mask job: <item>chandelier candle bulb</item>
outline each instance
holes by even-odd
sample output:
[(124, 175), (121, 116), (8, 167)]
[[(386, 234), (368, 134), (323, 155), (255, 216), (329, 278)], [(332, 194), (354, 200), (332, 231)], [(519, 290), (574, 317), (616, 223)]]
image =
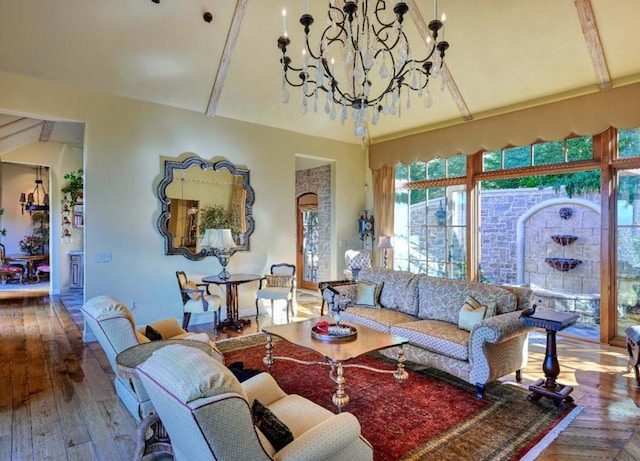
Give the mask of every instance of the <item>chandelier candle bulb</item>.
[(437, 19), (437, 6), (438, 0), (434, 0), (434, 19)]
[(284, 36), (288, 35), (286, 33), (286, 10), (284, 7), (281, 12), (282, 16), (282, 32), (283, 36)]

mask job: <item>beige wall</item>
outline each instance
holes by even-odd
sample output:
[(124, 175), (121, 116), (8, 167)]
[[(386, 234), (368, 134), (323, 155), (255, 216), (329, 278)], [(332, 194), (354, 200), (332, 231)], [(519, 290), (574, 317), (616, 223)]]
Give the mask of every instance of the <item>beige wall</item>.
[[(335, 161), (334, 248), (341, 239), (354, 240), (356, 231), (355, 220), (364, 207), (365, 153), (356, 145), (299, 135), (293, 133), (157, 105), (74, 89), (10, 74), (0, 73), (0, 111), (49, 118), (85, 122), (85, 298), (111, 293), (130, 306), (135, 302), (134, 314), (138, 323), (146, 323), (169, 315), (182, 318), (181, 302), (174, 271), (183, 270), (192, 276), (216, 274), (221, 269), (216, 259), (190, 261), (180, 256), (164, 256), (163, 241), (156, 226), (159, 210), (156, 189), (163, 167), (160, 157), (177, 158), (189, 151), (207, 159), (226, 159), (251, 170), (251, 184), (255, 191), (254, 215), (256, 228), (251, 240), (251, 252), (237, 252), (231, 259), (229, 270), (238, 273), (262, 273), (275, 261), (295, 261), (295, 154), (304, 154)], [(252, 283), (241, 288), (241, 310), (252, 312), (255, 288)], [(96, 253), (111, 252), (112, 262), (96, 263)], [(332, 257), (332, 267), (336, 267), (337, 261)], [(200, 317), (196, 322), (211, 319)]]

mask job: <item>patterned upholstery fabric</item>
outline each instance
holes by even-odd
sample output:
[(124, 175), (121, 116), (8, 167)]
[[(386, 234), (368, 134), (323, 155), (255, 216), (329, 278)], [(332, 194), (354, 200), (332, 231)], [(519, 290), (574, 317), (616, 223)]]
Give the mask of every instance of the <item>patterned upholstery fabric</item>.
[[(345, 323), (357, 323), (407, 338), (409, 342), (405, 349), (407, 359), (448, 372), (475, 385), (482, 385), (525, 367), (527, 362), (529, 329), (519, 317), (520, 310), (530, 307), (533, 297), (532, 289), (526, 287), (498, 286), (463, 280), (444, 279), (381, 268), (368, 268), (361, 271), (360, 280), (383, 284), (380, 300), (381, 309), (349, 307), (340, 315)], [(458, 328), (459, 311), (468, 295), (482, 304), (496, 303), (496, 315), (486, 318), (472, 327), (470, 332)], [(352, 284), (333, 287), (340, 293), (335, 296), (325, 290), (322, 297), (329, 302), (329, 310), (333, 313), (335, 303), (343, 294), (353, 301), (358, 285)], [(397, 358), (397, 351), (392, 348), (381, 353), (393, 358)]]
[[(216, 389), (205, 384), (206, 392), (202, 392), (202, 384), (199, 380), (186, 381), (177, 373), (167, 372), (166, 361), (170, 359), (182, 369), (181, 361), (192, 363), (186, 367), (197, 366), (202, 375), (224, 373), (224, 369), (198, 350), (189, 347), (188, 356), (201, 356), (194, 360), (182, 354), (171, 358), (154, 356), (138, 368), (138, 373), (171, 439), (176, 460), (274, 460), (373, 460), (373, 451), (369, 443), (361, 436), (360, 424), (352, 414), (345, 412), (336, 415), (299, 395), (286, 395), (269, 374), (261, 373), (239, 384), (233, 375), (223, 389)], [(253, 424), (250, 407), (255, 400), (259, 400), (290, 428), (295, 439), (279, 451), (275, 450), (260, 431)], [(204, 396), (188, 402), (183, 396), (200, 394)]]
[(418, 311), (418, 299), (417, 282), (421, 276), (408, 272), (376, 267), (364, 269), (360, 272), (360, 280), (372, 282), (376, 284), (383, 283), (379, 301), (382, 306), (412, 315), (417, 315)]
[[(86, 326), (93, 332), (104, 351), (116, 375), (114, 383), (116, 392), (132, 415), (139, 420), (145, 418), (154, 409), (146, 392), (138, 378), (124, 379), (117, 375), (116, 355), (125, 349), (149, 341), (144, 335), (144, 328), (135, 329), (135, 320), (130, 310), (115, 297), (105, 295), (89, 299), (81, 308)], [(224, 363), (224, 358), (215, 345), (206, 334), (193, 335), (182, 329), (175, 318), (170, 318), (151, 324), (154, 329), (158, 330), (164, 339), (194, 339), (209, 342), (213, 350), (212, 356)]]

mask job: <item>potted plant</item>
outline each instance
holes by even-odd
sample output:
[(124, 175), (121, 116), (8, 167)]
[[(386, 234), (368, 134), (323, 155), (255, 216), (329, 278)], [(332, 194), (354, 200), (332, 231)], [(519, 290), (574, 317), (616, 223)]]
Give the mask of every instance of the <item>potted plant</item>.
[(199, 219), (199, 231), (201, 235), (208, 229), (231, 229), (233, 233), (237, 232), (233, 225), (232, 213), (220, 205), (205, 206), (201, 211)]
[(78, 195), (83, 189), (83, 170), (84, 169), (80, 168), (76, 170), (65, 174), (63, 178), (69, 182), (60, 190), (65, 194), (69, 194), (70, 206), (75, 206)]

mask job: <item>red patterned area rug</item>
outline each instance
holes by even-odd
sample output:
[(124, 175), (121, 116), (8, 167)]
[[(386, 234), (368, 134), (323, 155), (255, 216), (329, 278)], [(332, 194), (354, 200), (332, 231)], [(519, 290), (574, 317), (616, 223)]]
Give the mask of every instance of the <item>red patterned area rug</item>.
[[(406, 362), (409, 378), (401, 388), (391, 375), (355, 368), (345, 368), (346, 389), (351, 401), (343, 410), (353, 413), (361, 423), (363, 436), (374, 446), (374, 460), (379, 461), (402, 460), (466, 460), (509, 461), (530, 458), (540, 449), (537, 445), (547, 434), (556, 434), (580, 411), (579, 407), (568, 406), (563, 412), (559, 412), (550, 400), (544, 399), (534, 403), (527, 401), (527, 392), (517, 386), (501, 383), (493, 383), (488, 386), (483, 400), (476, 398), (474, 386), (440, 371)], [(280, 360), (273, 367), (272, 374), (284, 391), (301, 395), (334, 412), (338, 411), (331, 399), (336, 386), (329, 376), (329, 368), (318, 365), (306, 365)], [(266, 369), (262, 361), (265, 354), (265, 335), (260, 334), (216, 343), (224, 353), (227, 365), (240, 360), (246, 368)], [(321, 357), (314, 352), (297, 347), (284, 341), (276, 341), (274, 345), (273, 354), (309, 361), (320, 361)], [(357, 363), (372, 367), (393, 370), (395, 365), (378, 353), (357, 359)]]

